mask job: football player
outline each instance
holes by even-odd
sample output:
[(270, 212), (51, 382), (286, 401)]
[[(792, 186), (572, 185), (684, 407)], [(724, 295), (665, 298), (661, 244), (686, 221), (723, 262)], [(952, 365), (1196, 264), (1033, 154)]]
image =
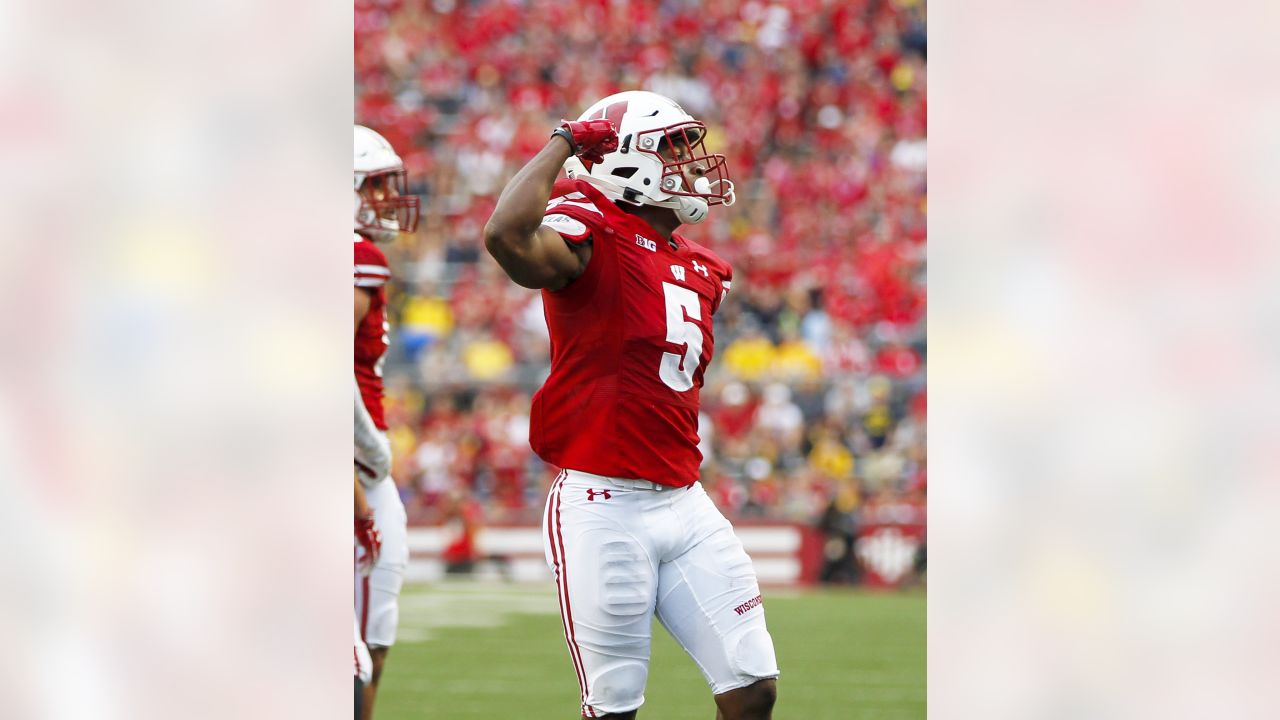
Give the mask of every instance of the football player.
[(383, 136), (359, 124), (355, 128), (355, 252), (354, 280), (355, 312), (355, 467), (382, 538), (382, 550), (368, 572), (356, 574), (356, 614), (373, 663), (364, 691), (363, 718), (371, 718), (378, 685), (389, 647), (394, 644), (398, 620), (397, 602), (408, 560), (405, 510), (390, 474), (391, 456), (383, 414), (382, 364), (389, 344), (385, 289), (390, 273), (384, 253), (375, 244), (415, 230), (418, 217), (418, 197), (408, 195), (404, 163)]
[[(677, 234), (679, 226), (704, 221), (712, 207), (733, 205), (734, 194), (723, 157), (705, 151), (706, 127), (668, 97), (633, 90), (609, 96), (555, 129), (547, 144), (506, 185), (485, 229), (486, 248), (516, 284), (541, 290), (551, 339), (552, 371), (532, 402), (530, 441), (540, 458), (563, 469), (552, 485), (544, 515), (544, 550), (557, 584), (565, 637), (581, 692), (583, 718), (634, 718), (642, 702), (649, 664), (651, 620), (655, 615), (702, 669), (722, 720), (770, 719), (779, 672), (754, 569), (733, 529), (699, 484), (698, 391), (713, 350), (712, 317), (730, 290), (732, 269), (713, 252)], [(556, 181), (562, 166), (569, 179)]]

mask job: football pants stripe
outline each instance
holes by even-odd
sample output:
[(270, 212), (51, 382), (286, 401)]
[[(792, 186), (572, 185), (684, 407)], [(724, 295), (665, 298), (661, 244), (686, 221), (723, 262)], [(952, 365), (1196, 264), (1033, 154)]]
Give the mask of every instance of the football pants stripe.
[(563, 470), (552, 485), (548, 510), (547, 525), (562, 613), (562, 623), (564, 627), (565, 637), (579, 682), (583, 713), (589, 717), (595, 717), (595, 711), (587, 704), (588, 689), (585, 671), (573, 628), (572, 612), (568, 593), (566, 565), (560, 519), (560, 497), (561, 487), (567, 474)]

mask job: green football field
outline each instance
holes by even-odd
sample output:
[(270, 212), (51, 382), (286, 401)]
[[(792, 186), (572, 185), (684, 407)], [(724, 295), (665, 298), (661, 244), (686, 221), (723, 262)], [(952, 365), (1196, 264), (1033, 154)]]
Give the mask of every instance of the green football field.
[[(406, 587), (402, 596), (399, 640), (389, 656), (377, 705), (376, 720), (520, 718), (524, 720), (566, 720), (577, 717), (578, 685), (568, 654), (552, 586), (448, 582)], [(926, 714), (926, 669), (925, 596), (923, 592), (883, 593), (826, 590), (794, 591), (765, 589), (765, 606), (782, 673), (774, 718), (852, 720), (925, 718)], [(699, 670), (656, 622), (650, 676), (640, 717), (655, 720), (714, 719), (714, 705)]]

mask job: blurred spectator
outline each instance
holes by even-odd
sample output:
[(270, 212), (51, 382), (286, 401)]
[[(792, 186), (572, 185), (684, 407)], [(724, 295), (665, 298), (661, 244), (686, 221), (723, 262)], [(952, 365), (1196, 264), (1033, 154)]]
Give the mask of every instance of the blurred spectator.
[(808, 459), (812, 468), (826, 477), (841, 480), (852, 478), (854, 469), (854, 457), (847, 447), (841, 442), (838, 436), (830, 425), (820, 424), (814, 426), (811, 432), (812, 446)]
[(724, 352), (723, 363), (732, 375), (743, 380), (759, 380), (774, 367), (776, 355), (774, 345), (761, 331), (748, 331), (745, 335), (730, 343)]
[(775, 442), (787, 445), (797, 445), (804, 428), (804, 418), (799, 408), (791, 400), (791, 390), (786, 384), (775, 382), (766, 386), (763, 394), (764, 400), (756, 409), (755, 426), (766, 432)]
[(417, 470), (416, 490), (421, 493), (423, 502), (433, 504), (442, 498), (453, 484), (450, 469), (455, 465), (457, 458), (457, 449), (443, 424), (436, 424), (425, 427), (421, 434), (421, 442), (413, 456)]
[(752, 398), (750, 392), (745, 384), (736, 381), (726, 384), (721, 392), (718, 404), (713, 401), (707, 404), (713, 409), (709, 415), (712, 419), (712, 424), (722, 441), (741, 438), (749, 431), (756, 416), (757, 404)]
[(846, 481), (840, 485), (830, 500), (818, 522), (818, 528), (823, 536), (823, 564), (819, 574), (819, 581), (823, 583), (833, 583), (854, 584), (859, 580), (860, 572), (854, 557), (854, 544), (857, 533), (857, 521), (855, 512), (859, 502), (856, 486), (851, 482)]
[(446, 544), (442, 551), (446, 574), (471, 574), (479, 555), (475, 540), (482, 523), (482, 507), (463, 490), (457, 489), (452, 491), (446, 496), (443, 509), (443, 526), (446, 532)]

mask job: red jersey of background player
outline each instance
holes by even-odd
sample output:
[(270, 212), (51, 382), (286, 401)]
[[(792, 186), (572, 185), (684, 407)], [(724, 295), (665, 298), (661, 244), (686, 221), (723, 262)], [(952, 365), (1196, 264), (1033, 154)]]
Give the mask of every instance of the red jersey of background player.
[(356, 332), (354, 361), (356, 378), (366, 409), (377, 428), (385, 431), (387, 426), (384, 420), (383, 403), (382, 363), (389, 344), (389, 326), (386, 315), (386, 300), (385, 285), (391, 274), (384, 254), (373, 242), (355, 233), (354, 252), (355, 263), (354, 276), (355, 286), (370, 290), (371, 299), (368, 311)]
[(541, 292), (551, 340), (551, 372), (532, 402), (530, 439), (533, 449), (543, 460), (561, 467), (607, 476), (647, 480), (669, 486), (687, 486), (698, 480), (701, 459), (697, 433), (699, 397), (704, 371), (713, 354), (712, 317), (730, 287), (731, 267), (709, 250), (673, 233), (673, 247), (644, 220), (622, 211), (585, 180), (563, 180), (556, 182), (543, 222), (571, 241), (592, 237), (592, 255), (583, 274), (561, 290)]

